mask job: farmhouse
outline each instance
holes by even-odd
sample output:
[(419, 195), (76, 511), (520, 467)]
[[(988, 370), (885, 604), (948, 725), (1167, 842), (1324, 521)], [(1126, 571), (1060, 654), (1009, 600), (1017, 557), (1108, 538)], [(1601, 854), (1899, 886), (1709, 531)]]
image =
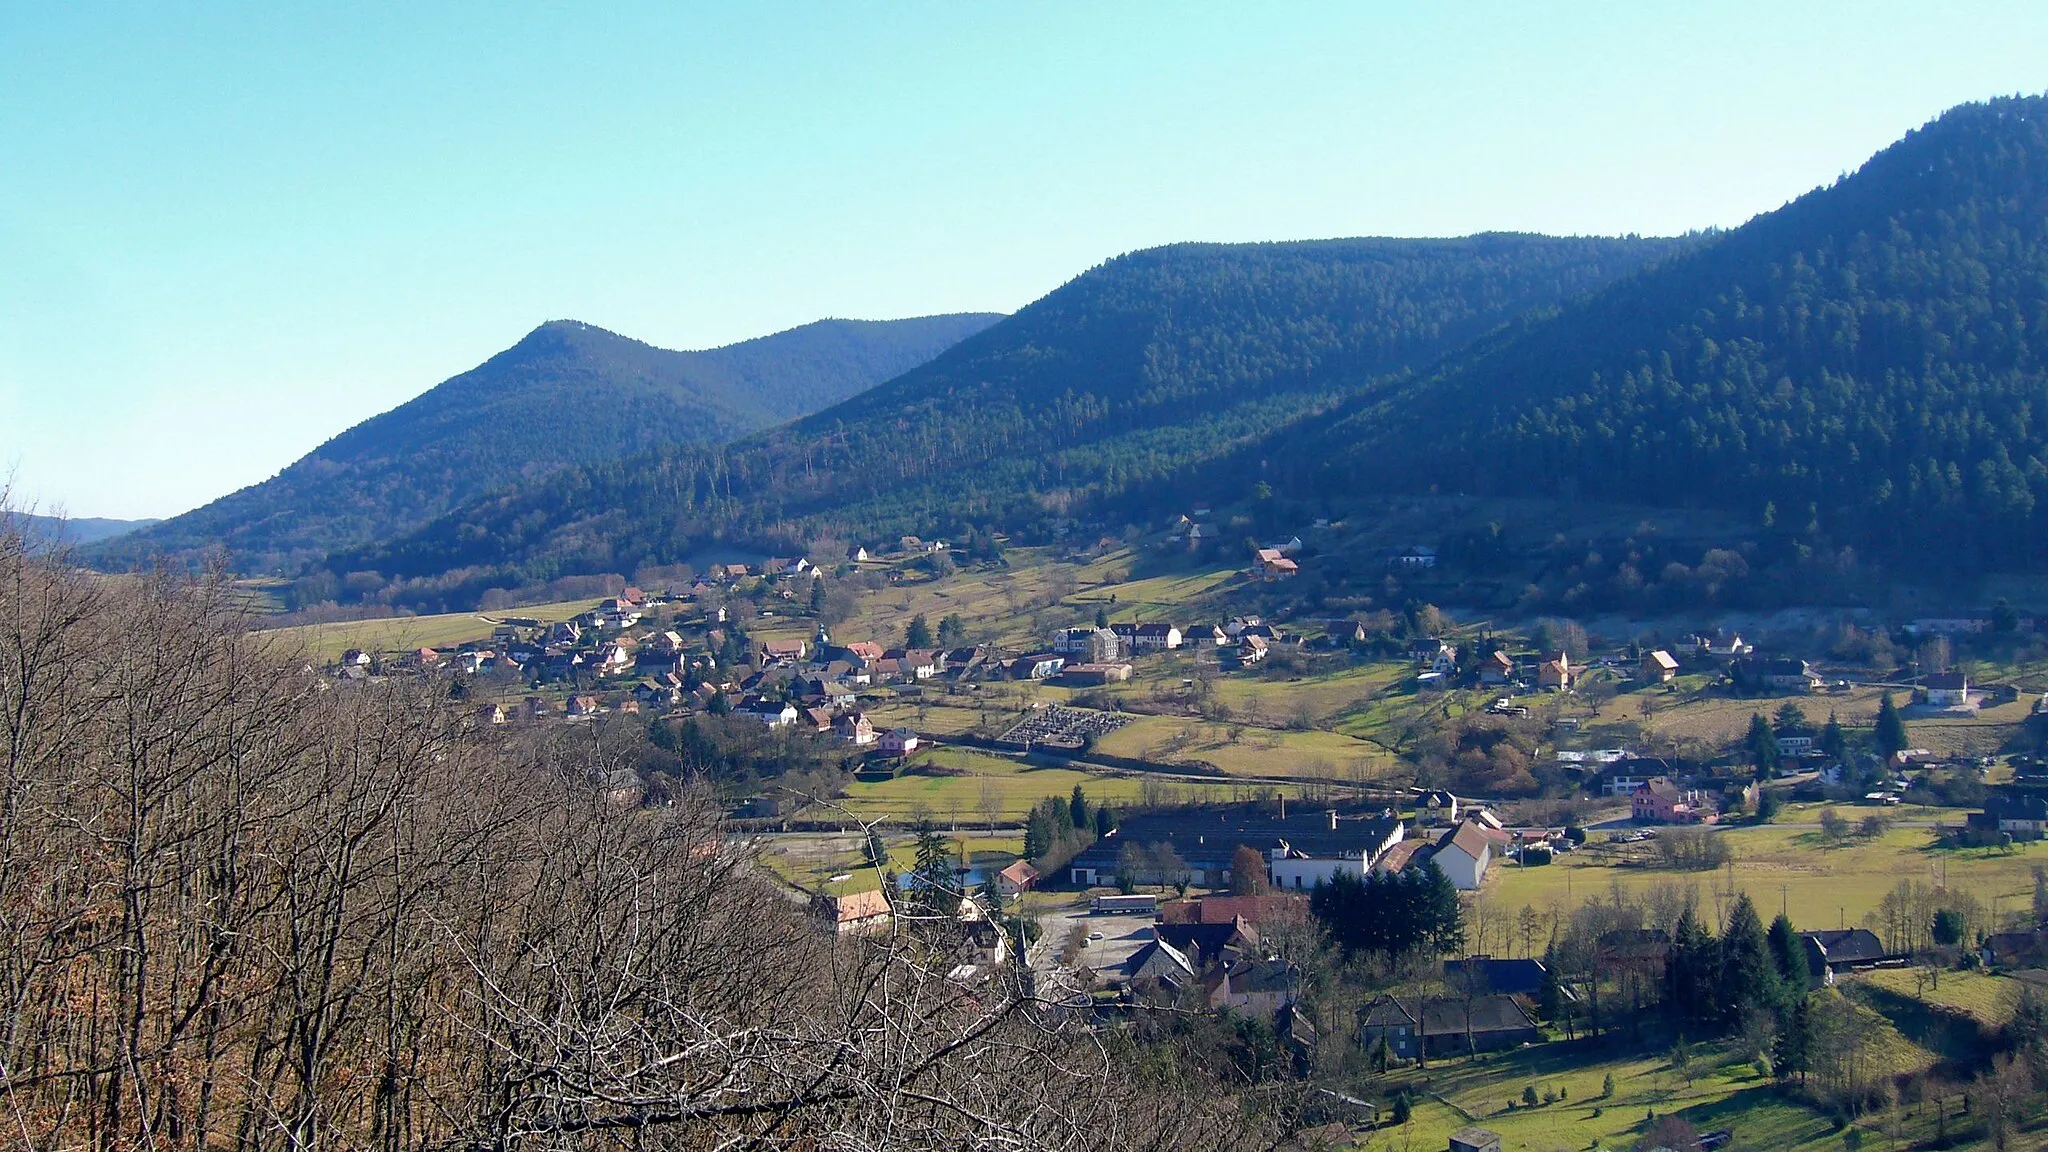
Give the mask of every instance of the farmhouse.
[(1492, 1051), (1540, 1041), (1542, 1036), (1526, 1011), (1510, 995), (1492, 994), (1473, 998), (1431, 997), (1404, 1001), (1387, 995), (1373, 1003), (1361, 1025), (1361, 1040), (1368, 1053), (1384, 1043), (1389, 1052), (1402, 1060), (1421, 1059), (1431, 1055)]
[(919, 746), (920, 740), (915, 732), (907, 728), (897, 727), (882, 733), (877, 744), (878, 751), (884, 756), (903, 757), (915, 752)]
[(1678, 675), (1679, 665), (1675, 658), (1667, 651), (1659, 649), (1646, 652), (1642, 656), (1639, 671), (1640, 678), (1647, 683), (1658, 684), (1669, 682)]
[(1503, 650), (1495, 650), (1481, 662), (1480, 678), (1482, 683), (1491, 686), (1497, 686), (1509, 683), (1514, 679), (1516, 668), (1514, 659)]
[(1493, 855), (1493, 841), (1477, 822), (1468, 820), (1447, 831), (1438, 841), (1430, 860), (1438, 866), (1459, 890), (1476, 891), (1482, 884)]
[(1928, 673), (1923, 679), (1922, 686), (1926, 704), (1932, 707), (1943, 708), (1963, 707), (1969, 703), (1967, 675), (1959, 671)]
[(1537, 668), (1537, 687), (1568, 691), (1576, 684), (1578, 672), (1571, 665), (1569, 654), (1561, 650), (1546, 654)]
[(1251, 572), (1254, 577), (1262, 580), (1271, 581), (1293, 577), (1298, 574), (1299, 568), (1295, 561), (1287, 558), (1278, 548), (1261, 548), (1256, 550)]
[(813, 915), (837, 934), (843, 934), (868, 931), (888, 924), (891, 917), (891, 909), (886, 894), (879, 890), (837, 896), (820, 895), (814, 898), (812, 904)]
[(876, 742), (877, 736), (873, 724), (866, 715), (858, 711), (854, 711), (841, 716), (834, 722), (833, 729), (835, 736), (857, 747), (865, 746)]
[(1820, 686), (1820, 678), (1807, 661), (1796, 658), (1778, 657), (1766, 659), (1748, 658), (1735, 660), (1729, 667), (1730, 675), (1738, 687), (1746, 691), (1766, 691), (1782, 693), (1809, 693)]

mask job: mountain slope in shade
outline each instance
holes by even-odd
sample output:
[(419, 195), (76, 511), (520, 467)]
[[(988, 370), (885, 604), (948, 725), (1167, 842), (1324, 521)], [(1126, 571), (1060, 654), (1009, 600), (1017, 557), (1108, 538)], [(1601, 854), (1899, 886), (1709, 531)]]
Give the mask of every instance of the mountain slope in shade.
[(117, 564), (223, 546), (245, 571), (295, 565), (333, 550), (401, 535), (479, 494), (572, 465), (616, 459), (672, 443), (718, 443), (816, 411), (920, 364), (999, 319), (982, 313), (888, 321), (827, 320), (718, 349), (691, 353), (661, 349), (571, 320), (550, 322), (487, 362), (339, 435), (269, 480), (92, 551), (97, 563)]
[(1423, 491), (1572, 496), (1735, 511), (1810, 548), (1851, 548), (1923, 568), (2039, 570), (2048, 560), (2048, 99), (2034, 97), (1958, 107), (1880, 153), (1854, 174), (1598, 294), (1515, 336), (1479, 346), (1438, 374), (1386, 388), (1355, 402), (1343, 418), (1279, 435), (1258, 451), (1299, 492)]
[(1186, 244), (1139, 252), (1109, 261), (920, 368), (825, 411), (722, 449), (671, 449), (639, 459), (583, 467), (479, 501), (390, 546), (330, 558), (329, 570), (425, 579), (408, 603), (461, 603), (483, 589), (678, 558), (705, 540), (871, 539), (897, 531), (959, 533), (966, 525), (1029, 529), (1209, 460), (1340, 402), (1374, 380), (1423, 368), (1515, 317), (1590, 291), (1682, 246), (1678, 241), (1486, 235), (1450, 240), (1364, 239), (1249, 245)]

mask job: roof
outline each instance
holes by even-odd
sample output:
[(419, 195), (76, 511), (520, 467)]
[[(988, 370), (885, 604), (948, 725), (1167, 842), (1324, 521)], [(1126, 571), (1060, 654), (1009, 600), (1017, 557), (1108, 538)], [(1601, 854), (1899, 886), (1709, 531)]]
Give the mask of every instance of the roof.
[(1480, 825), (1466, 820), (1444, 835), (1437, 843), (1438, 850), (1455, 847), (1477, 861), (1483, 852), (1491, 853), (1495, 842), (1486, 835)]
[(1802, 937), (1818, 949), (1825, 960), (1831, 963), (1839, 963), (1875, 960), (1888, 955), (1878, 937), (1867, 929), (1851, 929), (1829, 930), (1800, 933)]
[(842, 924), (890, 914), (891, 909), (886, 894), (879, 889), (869, 891), (822, 897), (820, 902), (833, 920)]
[(1967, 676), (1961, 672), (1952, 671), (1927, 674), (1923, 679), (1924, 688), (1931, 690), (1962, 691), (1967, 689)]
[(1423, 1036), (1462, 1036), (1469, 1031), (1474, 1035), (1535, 1029), (1534, 1022), (1512, 995), (1489, 994), (1473, 997), (1469, 1002), (1459, 997), (1433, 997), (1402, 1004), (1387, 996), (1375, 1003), (1364, 1023), (1365, 1028), (1412, 1026), (1419, 1014)]
[(1410, 839), (1393, 845), (1375, 864), (1375, 870), (1389, 873), (1398, 872), (1408, 867), (1417, 855), (1427, 849), (1433, 848), (1433, 844), (1428, 840)]
[(1474, 973), (1480, 981), (1479, 986), (1490, 992), (1517, 995), (1538, 995), (1547, 982), (1548, 972), (1542, 962), (1533, 958), (1511, 959), (1482, 956), (1475, 956), (1460, 960), (1448, 960), (1443, 963), (1446, 980), (1454, 980), (1468, 973)]
[(1025, 886), (1035, 881), (1038, 876), (1038, 872), (1028, 861), (1019, 860), (1000, 872), (1000, 876), (1014, 885)]
[(1160, 924), (1155, 926), (1155, 938), (1171, 945), (1188, 956), (1191, 961), (1205, 967), (1214, 962), (1230, 948), (1255, 947), (1260, 939), (1256, 930), (1240, 918), (1221, 924)]
[(1126, 818), (1110, 836), (1100, 839), (1073, 860), (1074, 867), (1114, 870), (1124, 843), (1170, 843), (1183, 860), (1198, 868), (1227, 868), (1234, 850), (1242, 844), (1264, 852), (1284, 841), (1297, 852), (1312, 857), (1355, 855), (1366, 849), (1377, 850), (1402, 822), (1381, 810), (1340, 814), (1337, 829), (1331, 829), (1328, 809), (1290, 809), (1285, 817), (1255, 802), (1214, 808), (1139, 814)]
[(1682, 802), (1685, 798), (1685, 793), (1665, 777), (1656, 777), (1645, 782), (1637, 788), (1637, 793), (1646, 793), (1659, 799), (1671, 802)]
[(1680, 665), (1669, 652), (1659, 649), (1646, 654), (1645, 661), (1667, 671), (1676, 671)]

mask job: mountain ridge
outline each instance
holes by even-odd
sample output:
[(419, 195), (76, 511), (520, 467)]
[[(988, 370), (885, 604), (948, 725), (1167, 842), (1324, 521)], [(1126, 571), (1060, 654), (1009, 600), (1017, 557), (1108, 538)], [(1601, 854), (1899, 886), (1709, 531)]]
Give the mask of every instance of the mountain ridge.
[(548, 320), (478, 366), (331, 437), (273, 477), (89, 552), (88, 558), (103, 565), (133, 564), (157, 555), (182, 558), (219, 545), (246, 571), (294, 567), (340, 548), (404, 533), (463, 501), (507, 484), (535, 480), (565, 466), (630, 455), (674, 441), (718, 442), (790, 419), (844, 398), (922, 362), (1000, 317), (967, 313), (889, 321), (822, 320), (753, 339), (699, 351), (670, 351), (576, 320)]

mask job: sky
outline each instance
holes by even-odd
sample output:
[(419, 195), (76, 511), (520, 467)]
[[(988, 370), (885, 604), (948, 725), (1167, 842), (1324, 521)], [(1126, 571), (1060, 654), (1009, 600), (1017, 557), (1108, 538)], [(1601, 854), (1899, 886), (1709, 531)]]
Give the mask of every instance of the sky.
[(11, 4), (0, 15), (0, 480), (15, 503), (78, 516), (169, 516), (268, 477), (333, 435), (483, 361), (547, 319), (575, 318), (669, 348), (715, 347), (829, 316), (871, 318), (1018, 308), (1115, 254), (1164, 243), (1523, 231), (1666, 234), (1739, 223), (1855, 168), (1872, 153), (1956, 103), (2048, 88), (2048, 3), (1706, 3), (1678, 6), (1613, 3), (959, 3), (531, 4)]

